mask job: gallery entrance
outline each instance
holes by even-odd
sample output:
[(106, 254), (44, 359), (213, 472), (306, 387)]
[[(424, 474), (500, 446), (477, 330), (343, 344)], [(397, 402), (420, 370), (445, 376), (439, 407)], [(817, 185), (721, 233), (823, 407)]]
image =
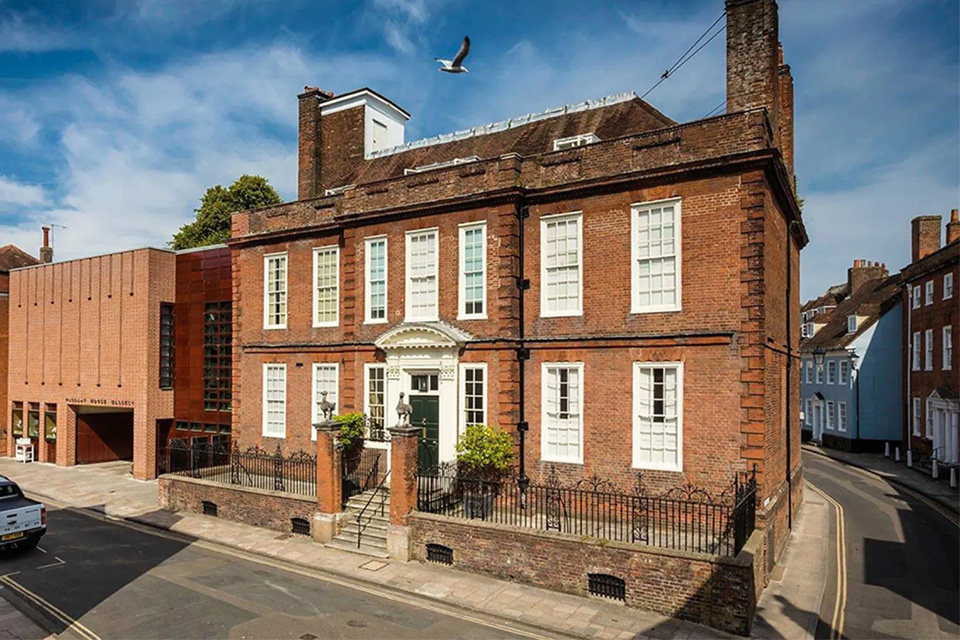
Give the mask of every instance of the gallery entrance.
[(87, 464), (122, 460), (133, 461), (133, 410), (108, 410), (98, 407), (75, 407), (77, 414), (76, 464)]

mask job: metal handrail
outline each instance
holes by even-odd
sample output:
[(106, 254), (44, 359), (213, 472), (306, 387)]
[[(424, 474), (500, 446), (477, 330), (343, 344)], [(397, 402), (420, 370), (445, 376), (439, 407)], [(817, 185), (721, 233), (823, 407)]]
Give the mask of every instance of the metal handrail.
[[(374, 497), (380, 495), (381, 490), (392, 470), (390, 468), (378, 484), (360, 512), (356, 517), (358, 531), (357, 534), (357, 548), (361, 548), (361, 540), (363, 531), (365, 527), (361, 522), (362, 517), (369, 507)], [(380, 515), (384, 516), (384, 503), (381, 498), (380, 505)], [(367, 524), (372, 520), (373, 515), (371, 514)]]

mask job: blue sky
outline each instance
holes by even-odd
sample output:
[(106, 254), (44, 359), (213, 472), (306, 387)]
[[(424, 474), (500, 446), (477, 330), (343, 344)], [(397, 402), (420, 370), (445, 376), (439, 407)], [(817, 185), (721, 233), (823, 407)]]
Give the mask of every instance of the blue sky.
[[(296, 197), (296, 95), (307, 83), (340, 93), (367, 85), (395, 100), (413, 115), (406, 129), (409, 140), (623, 91), (644, 92), (722, 11), (723, 0), (639, 0), (632, 2), (458, 2), (439, 0), (368, 0), (364, 2), (325, 2), (286, 0), (94, 0), (83, 2), (0, 0), (0, 239), (36, 252), (42, 222), (67, 226), (54, 232), (58, 260), (147, 245), (162, 246), (179, 226), (189, 220), (203, 190), (246, 173), (264, 174), (287, 200)], [(896, 271), (909, 260), (909, 219), (920, 214), (945, 214), (960, 203), (960, 11), (955, 0), (781, 0), (781, 39), (796, 82), (797, 177), (811, 243), (802, 255), (802, 296), (808, 299), (839, 280), (855, 258), (882, 261)], [(724, 47), (721, 35), (646, 99), (678, 121), (699, 119), (724, 98)], [(451, 56), (465, 33), (471, 35), (470, 75), (452, 77), (435, 71), (434, 55)]]

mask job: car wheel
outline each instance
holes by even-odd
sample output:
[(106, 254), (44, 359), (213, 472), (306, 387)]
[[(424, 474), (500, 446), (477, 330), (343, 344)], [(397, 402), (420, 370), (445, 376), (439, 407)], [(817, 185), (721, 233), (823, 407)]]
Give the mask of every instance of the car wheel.
[(35, 538), (32, 538), (18, 544), (18, 548), (24, 550), (29, 550), (33, 549), (38, 545), (39, 539)]

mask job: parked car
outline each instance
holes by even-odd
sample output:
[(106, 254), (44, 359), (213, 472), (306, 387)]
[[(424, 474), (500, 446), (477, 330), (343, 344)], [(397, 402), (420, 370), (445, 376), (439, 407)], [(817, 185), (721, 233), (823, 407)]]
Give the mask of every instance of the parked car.
[(12, 548), (31, 549), (35, 547), (46, 531), (47, 514), (46, 507), (41, 503), (26, 497), (18, 485), (6, 477), (0, 475), (0, 549), (8, 549)]

